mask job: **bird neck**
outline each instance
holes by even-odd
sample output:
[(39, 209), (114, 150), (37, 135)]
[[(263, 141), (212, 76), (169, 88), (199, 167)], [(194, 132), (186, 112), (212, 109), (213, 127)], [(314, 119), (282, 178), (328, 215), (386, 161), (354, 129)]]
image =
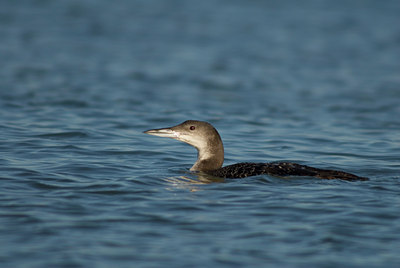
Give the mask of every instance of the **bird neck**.
[(221, 168), (223, 164), (224, 160), (224, 151), (223, 144), (220, 138), (218, 137), (209, 142), (204, 148), (196, 148), (198, 151), (198, 156), (197, 160), (190, 170), (193, 171), (204, 171), (215, 170)]

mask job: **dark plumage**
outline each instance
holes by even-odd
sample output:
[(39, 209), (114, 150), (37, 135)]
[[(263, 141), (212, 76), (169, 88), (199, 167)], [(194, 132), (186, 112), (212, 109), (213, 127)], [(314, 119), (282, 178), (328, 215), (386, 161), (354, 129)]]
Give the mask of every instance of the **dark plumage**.
[(223, 167), (222, 166), (224, 159), (224, 150), (222, 141), (218, 132), (211, 124), (202, 121), (188, 120), (176, 126), (168, 128), (156, 129), (145, 131), (144, 133), (157, 136), (173, 138), (189, 144), (195, 147), (198, 151), (198, 158), (196, 162), (190, 170), (202, 172), (216, 177), (225, 178), (241, 178), (263, 174), (280, 177), (295, 176), (308, 176), (323, 179), (362, 180), (368, 180), (368, 178), (362, 177), (346, 172), (333, 170), (321, 169), (295, 163), (284, 162), (262, 163), (240, 163)]
[(268, 175), (281, 177), (294, 176), (308, 176), (323, 179), (340, 179), (352, 181), (355, 180), (368, 180), (368, 178), (357, 176), (353, 174), (341, 171), (322, 169), (312, 167), (295, 163), (285, 162), (275, 162), (273, 163), (239, 163), (223, 167), (215, 170), (206, 171), (204, 172), (215, 177), (226, 178), (242, 178), (264, 174)]

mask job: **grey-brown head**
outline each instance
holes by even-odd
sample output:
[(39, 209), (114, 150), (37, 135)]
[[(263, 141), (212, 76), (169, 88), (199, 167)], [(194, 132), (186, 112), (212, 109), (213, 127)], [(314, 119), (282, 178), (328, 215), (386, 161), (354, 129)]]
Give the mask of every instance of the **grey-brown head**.
[(195, 171), (201, 171), (214, 170), (219, 168), (222, 166), (224, 159), (224, 150), (222, 141), (218, 132), (210, 123), (202, 121), (190, 120), (169, 128), (153, 129), (145, 131), (144, 133), (156, 136), (172, 138), (189, 144), (195, 147), (198, 151), (198, 158), (196, 162), (190, 170)]

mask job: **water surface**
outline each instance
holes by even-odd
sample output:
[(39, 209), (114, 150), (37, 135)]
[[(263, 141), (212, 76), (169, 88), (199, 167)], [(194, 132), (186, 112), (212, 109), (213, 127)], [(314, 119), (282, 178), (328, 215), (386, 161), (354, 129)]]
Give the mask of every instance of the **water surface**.
[[(305, 1), (300, 5), (294, 1), (48, 1), (3, 1), (0, 5), (0, 149), (0, 262), (2, 267), (161, 267), (398, 267), (400, 242), (400, 135), (400, 22), (398, 1)], [(225, 142), (225, 164), (247, 161), (261, 162), (287, 160), (323, 168), (335, 168), (371, 178), (368, 182), (325, 181), (309, 178), (284, 179), (265, 176), (206, 183), (187, 171), (196, 159), (196, 150), (177, 141), (144, 135), (144, 130), (175, 125), (187, 119), (207, 120), (216, 126)]]

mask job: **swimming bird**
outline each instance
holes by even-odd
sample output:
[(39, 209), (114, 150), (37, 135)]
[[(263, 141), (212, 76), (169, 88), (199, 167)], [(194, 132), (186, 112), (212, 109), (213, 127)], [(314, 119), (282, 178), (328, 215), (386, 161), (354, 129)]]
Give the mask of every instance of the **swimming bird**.
[(196, 172), (202, 172), (215, 177), (224, 178), (243, 178), (251, 176), (266, 174), (266, 175), (282, 177), (293, 176), (309, 176), (321, 179), (339, 179), (352, 181), (355, 180), (368, 180), (368, 178), (362, 177), (349, 173), (341, 171), (317, 168), (290, 162), (253, 163), (246, 162), (230, 165), (222, 167), (224, 160), (224, 145), (218, 132), (210, 123), (203, 121), (189, 120), (172, 127), (148, 130), (143, 133), (156, 136), (172, 138), (186, 143), (196, 148), (198, 152), (197, 160), (190, 170)]

